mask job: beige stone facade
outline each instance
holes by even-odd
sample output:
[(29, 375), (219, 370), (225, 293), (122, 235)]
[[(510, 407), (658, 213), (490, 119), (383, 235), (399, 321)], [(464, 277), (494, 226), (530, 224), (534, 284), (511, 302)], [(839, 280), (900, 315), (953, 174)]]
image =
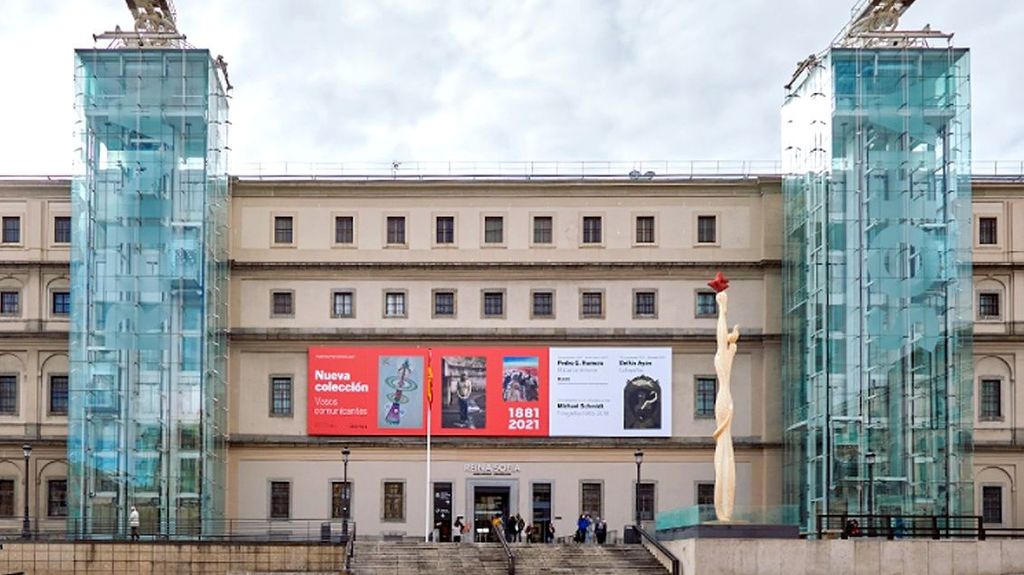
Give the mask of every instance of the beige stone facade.
[[(453, 514), (472, 515), (476, 490), (507, 489), (510, 510), (531, 522), (537, 499), (548, 486), (557, 535), (569, 535), (586, 499), (618, 531), (633, 517), (636, 472), (632, 451), (643, 448), (642, 480), (653, 484), (653, 508), (664, 510), (697, 503), (698, 485), (713, 482), (713, 415), (697, 413), (695, 380), (714, 375), (714, 317), (702, 312), (697, 301), (718, 269), (731, 279), (730, 319), (743, 330), (733, 373), (738, 506), (780, 504), (782, 496), (780, 345), (782, 202), (778, 177), (727, 180), (655, 181), (576, 180), (558, 181), (272, 181), (234, 180), (231, 203), (231, 320), (229, 382), (228, 516), (266, 520), (271, 513), (271, 484), (287, 484), (287, 515), (293, 519), (327, 519), (332, 513), (332, 483), (342, 480), (341, 447), (351, 448), (352, 516), (361, 534), (421, 537), (428, 522), (423, 438), (309, 437), (306, 432), (307, 349), (312, 346), (638, 346), (671, 348), (673, 356), (672, 438), (643, 439), (599, 438), (567, 439), (435, 438), (431, 481), (450, 484)], [(0, 314), (0, 376), (16, 376), (16, 410), (0, 414), (0, 513), (4, 513), (4, 479), (13, 480), (13, 516), (0, 520), (10, 530), (20, 526), (23, 481), (22, 442), (34, 445), (30, 468), (31, 514), (42, 528), (61, 526), (59, 505), (52, 501), (49, 484), (66, 476), (66, 417), (52, 409), (51, 381), (67, 373), (67, 316), (55, 313), (54, 294), (68, 290), (68, 244), (56, 242), (56, 218), (71, 214), (67, 181), (0, 181), (0, 218), (19, 217), (19, 241), (0, 244), (0, 292), (18, 292), (18, 310)], [(1000, 488), (1003, 526), (1024, 526), (1024, 504), (1015, 493), (1024, 459), (1016, 415), (1024, 412), (1024, 399), (1015, 394), (1015, 372), (1023, 368), (1024, 280), (1016, 281), (1024, 266), (1024, 229), (1011, 222), (1024, 219), (1024, 183), (975, 182), (975, 292), (995, 295), (997, 311), (976, 321), (976, 498), (980, 514), (984, 487)], [(271, 409), (271, 378), (292, 381), (288, 410)], [(502, 314), (484, 314), (483, 293), (502, 293)], [(451, 316), (433, 313), (436, 293), (453, 293)], [(535, 314), (532, 304), (536, 292), (551, 293), (551, 314)], [(507, 474), (485, 474), (471, 464), (506, 464)], [(600, 311), (583, 309), (583, 293), (600, 294)], [(636, 293), (653, 294), (653, 309), (637, 310)], [(991, 313), (994, 296), (986, 294), (985, 309)], [(338, 308), (335, 293), (349, 294)]]

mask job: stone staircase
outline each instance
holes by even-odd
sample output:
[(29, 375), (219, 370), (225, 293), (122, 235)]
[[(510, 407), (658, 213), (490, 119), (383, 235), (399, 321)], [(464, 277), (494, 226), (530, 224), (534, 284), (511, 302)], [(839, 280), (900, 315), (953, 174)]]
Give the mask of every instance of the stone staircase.
[(516, 575), (564, 574), (569, 575), (610, 575), (627, 574), (650, 575), (665, 575), (669, 573), (646, 548), (640, 545), (595, 545), (591, 544), (527, 545), (516, 544), (512, 547), (516, 558)]
[[(351, 575), (507, 575), (506, 555), (499, 544), (469, 544), (377, 541), (357, 542)], [(633, 545), (513, 544), (512, 549), (516, 559), (516, 575), (564, 574), (569, 575), (614, 575), (627, 574), (650, 575), (665, 575), (669, 572), (641, 545)]]

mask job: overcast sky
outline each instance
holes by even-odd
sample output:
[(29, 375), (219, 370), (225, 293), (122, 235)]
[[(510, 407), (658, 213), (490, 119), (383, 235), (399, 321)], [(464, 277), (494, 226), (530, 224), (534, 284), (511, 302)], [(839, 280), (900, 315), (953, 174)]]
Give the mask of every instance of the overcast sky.
[[(311, 162), (417, 160), (771, 160), (779, 158), (779, 108), (785, 84), (799, 59), (824, 48), (847, 20), (854, 0), (476, 0), (470, 1), (176, 0), (179, 28), (192, 44), (226, 56), (233, 85), (231, 159), (234, 171), (251, 162), (284, 160)], [(0, 63), (0, 174), (68, 174), (73, 154), (73, 48), (93, 46), (92, 34), (133, 24), (123, 0), (2, 0)], [(955, 44), (972, 48), (973, 152), (975, 160), (1024, 160), (1024, 33), (1024, 0), (918, 0), (902, 21), (905, 28), (925, 25), (955, 34)]]

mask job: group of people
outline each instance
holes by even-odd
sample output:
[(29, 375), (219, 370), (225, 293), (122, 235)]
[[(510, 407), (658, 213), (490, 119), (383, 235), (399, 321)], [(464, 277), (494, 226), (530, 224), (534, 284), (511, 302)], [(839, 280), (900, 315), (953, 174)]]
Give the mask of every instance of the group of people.
[(524, 402), (538, 401), (539, 397), (539, 382), (537, 376), (527, 371), (518, 369), (512, 369), (505, 372), (503, 380), (503, 400), (506, 402)]
[[(525, 537), (525, 541), (533, 543), (553, 543), (555, 539), (555, 531), (553, 523), (548, 522), (546, 526), (540, 525), (527, 524), (520, 514), (511, 515), (507, 520), (503, 517), (503, 513), (499, 511), (491, 516), (490, 523), (494, 530), (500, 531), (508, 542), (523, 542)], [(464, 534), (469, 533), (470, 527), (462, 515), (458, 515), (453, 525), (453, 542), (461, 542)]]
[(573, 541), (579, 543), (590, 543), (605, 544), (607, 537), (607, 522), (599, 517), (593, 518), (588, 514), (581, 514), (577, 522), (577, 530)]

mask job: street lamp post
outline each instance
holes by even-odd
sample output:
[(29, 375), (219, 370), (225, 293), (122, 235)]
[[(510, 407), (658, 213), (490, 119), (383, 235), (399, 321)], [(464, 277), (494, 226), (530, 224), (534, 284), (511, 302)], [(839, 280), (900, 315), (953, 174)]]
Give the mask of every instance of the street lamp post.
[(343, 467), (343, 489), (342, 528), (342, 532), (343, 536), (347, 536), (348, 532), (349, 510), (351, 490), (350, 489), (347, 476), (347, 469), (351, 452), (348, 447), (342, 449)]
[(25, 467), (24, 476), (24, 515), (22, 529), (22, 539), (31, 539), (31, 526), (29, 514), (29, 464), (32, 446), (28, 444), (23, 444), (23, 451)]
[(638, 528), (641, 523), (640, 494), (641, 474), (641, 467), (644, 455), (643, 450), (637, 449), (634, 454), (636, 464), (637, 472), (635, 491), (635, 523)]

